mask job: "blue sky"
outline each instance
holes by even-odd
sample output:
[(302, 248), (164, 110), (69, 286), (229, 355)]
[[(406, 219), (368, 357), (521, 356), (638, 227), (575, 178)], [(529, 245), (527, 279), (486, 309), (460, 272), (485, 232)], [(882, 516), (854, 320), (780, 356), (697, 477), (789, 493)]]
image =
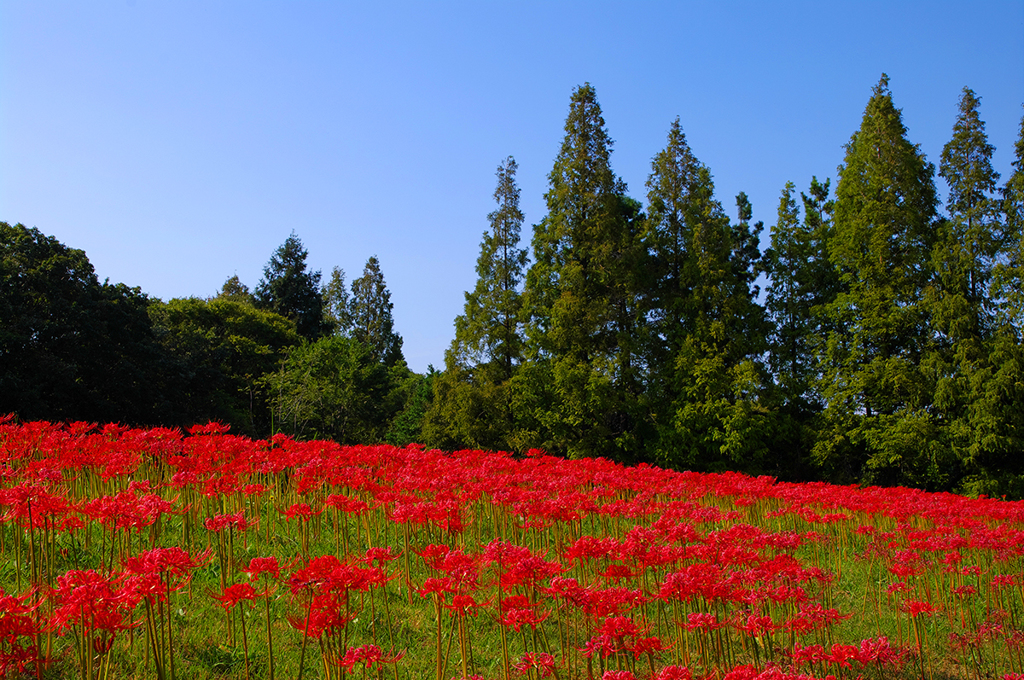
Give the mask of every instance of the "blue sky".
[(642, 202), (651, 159), (664, 145), (670, 123), (677, 115), (696, 156), (711, 168), (718, 198), (732, 215), (736, 192), (747, 191), (757, 220), (774, 224), (780, 192), (788, 180), (804, 191), (813, 176), (833, 178), (878, 77), (884, 71), (911, 138), (935, 165), (952, 128), (962, 87), (975, 89), (1003, 180), (1008, 176), (1024, 105), (1024, 1), (648, 2), (312, 2), (0, 0), (0, 220), (27, 224), (87, 253), (100, 278), (136, 286), (158, 298), (213, 295), (233, 273), (254, 288), (269, 257), (293, 229), (306, 245), (312, 269), (343, 268), (351, 282), (372, 254), (378, 257), (393, 299), (395, 322), (411, 369), (440, 368), (467, 290), (476, 284), (475, 263), (493, 199), (496, 166), (509, 154), (518, 161), (526, 244), (543, 214), (547, 176), (559, 147), (572, 89), (586, 81), (595, 86), (614, 145), (613, 168)]

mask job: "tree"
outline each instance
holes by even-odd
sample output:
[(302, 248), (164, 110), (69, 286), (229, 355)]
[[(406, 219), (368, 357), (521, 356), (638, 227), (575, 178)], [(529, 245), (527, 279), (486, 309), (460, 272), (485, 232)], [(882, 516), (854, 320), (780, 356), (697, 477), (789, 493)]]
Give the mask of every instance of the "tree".
[(826, 425), (814, 454), (834, 477), (886, 483), (941, 484), (945, 465), (930, 409), (935, 381), (920, 365), (931, 341), (924, 293), (932, 278), (930, 260), (935, 239), (937, 207), (933, 165), (927, 162), (917, 146), (908, 142), (900, 111), (894, 106), (884, 73), (867, 104), (860, 128), (848, 142), (837, 188), (834, 235), (828, 251), (845, 287), (829, 308), (833, 328), (822, 356), (823, 370), (819, 390), (826, 402)]
[(1000, 201), (995, 197), (999, 175), (992, 167), (991, 160), (994, 148), (989, 142), (978, 113), (979, 101), (974, 92), (965, 86), (952, 138), (943, 148), (939, 174), (949, 185), (949, 197), (947, 204), (949, 219), (944, 221), (933, 254), (939, 295), (933, 310), (934, 322), (948, 341), (955, 344), (970, 338), (979, 340), (991, 331), (994, 302), (989, 294), (993, 267), (1003, 244)]
[(161, 421), (172, 407), (176, 396), (164, 383), (162, 373), (164, 357), (154, 337), (147, 312), (151, 300), (137, 288), (99, 282), (85, 252), (67, 246), (33, 228), (0, 222), (0, 413), (17, 413), (22, 419), (117, 421), (143, 425)]
[(264, 274), (255, 291), (255, 299), (258, 307), (271, 311), (292, 320), (301, 336), (313, 341), (330, 331), (329, 326), (324, 320), (322, 295), (319, 288), (320, 271), (306, 272), (306, 260), (308, 253), (297, 236), (294, 231), (275, 252), (264, 269)]
[(215, 420), (231, 423), (238, 431), (254, 436), (266, 436), (271, 430), (269, 402), (264, 383), (265, 377), (277, 370), (291, 348), (301, 341), (291, 321), (275, 313), (235, 300), (216, 298), (209, 300), (186, 298), (151, 305), (150, 312), (155, 332), (163, 348), (174, 361), (171, 367), (179, 393), (178, 404), (179, 414), (173, 424), (184, 425)]
[(350, 337), (329, 336), (294, 348), (278, 370), (266, 377), (277, 426), (286, 433), (305, 439), (330, 439), (342, 444), (365, 444), (382, 442), (390, 424), (401, 406), (392, 396), (397, 386), (390, 369), (376, 357), (370, 346)]
[(638, 442), (639, 353), (634, 343), (641, 317), (637, 282), (644, 272), (640, 228), (642, 222), (639, 204), (625, 197), (626, 185), (614, 175), (609, 162), (612, 142), (607, 133), (594, 88), (587, 83), (573, 91), (562, 144), (549, 177), (549, 188), (545, 195), (548, 213), (533, 231), (534, 264), (528, 270), (523, 302), (529, 311), (527, 355), (532, 359), (521, 379), (532, 398), (523, 401), (528, 417), (535, 418), (539, 425), (537, 444), (575, 456), (606, 455), (638, 455), (643, 448)]
[(756, 360), (765, 333), (751, 287), (756, 275), (753, 267), (759, 258), (757, 232), (761, 226), (748, 224), (753, 212), (744, 193), (737, 197), (738, 222), (732, 225), (715, 197), (711, 171), (694, 157), (677, 119), (671, 124), (666, 147), (654, 157), (647, 183), (649, 208), (644, 240), (653, 257), (649, 315), (657, 345), (649, 354), (650, 398), (658, 428), (656, 459), (669, 465), (718, 469), (741, 467), (755, 470), (764, 453), (766, 435), (765, 410), (759, 401), (764, 375)]
[(321, 291), (325, 321), (331, 325), (333, 334), (344, 336), (351, 332), (353, 323), (349, 292), (346, 286), (344, 270), (334, 266), (329, 281), (323, 287)]
[(229, 300), (245, 304), (253, 304), (254, 300), (249, 288), (240, 281), (239, 277), (235, 274), (227, 279), (223, 285), (221, 290), (217, 296), (217, 299)]
[(1002, 188), (1003, 245), (993, 269), (993, 299), (998, 303), (994, 327), (986, 359), (970, 377), (971, 399), (965, 437), (969, 442), (967, 452), (967, 473), (963, 485), (964, 491), (1019, 499), (1024, 497), (1024, 458), (1019, 454), (1024, 448), (1024, 414), (1020, 406), (1024, 401), (1024, 347), (1022, 333), (1024, 326), (1024, 117), (1022, 117), (1013, 162), (1014, 171)]
[(782, 390), (786, 404), (796, 404), (800, 410), (804, 410), (814, 376), (809, 345), (812, 340), (813, 320), (811, 310), (814, 292), (805, 266), (812, 258), (812, 241), (800, 221), (799, 212), (794, 196), (795, 185), (788, 181), (780, 198), (777, 221), (771, 230), (771, 246), (765, 254), (765, 270), (770, 279), (766, 294), (766, 308), (773, 328), (769, 366)]
[(771, 230), (771, 247), (765, 252), (763, 268), (770, 280), (766, 293), (766, 309), (772, 330), (770, 338), (769, 366), (780, 388), (784, 407), (802, 420), (820, 410), (821, 404), (816, 390), (819, 370), (817, 355), (823, 338), (828, 332), (824, 311), (838, 293), (838, 275), (826, 252), (831, 230), (831, 216), (834, 203), (828, 198), (830, 182), (820, 183), (815, 176), (810, 183), (810, 196), (801, 193), (804, 215), (802, 222), (794, 196), (795, 186), (788, 182), (780, 198), (777, 223)]
[(392, 304), (377, 257), (371, 256), (367, 262), (362, 276), (352, 281), (352, 294), (349, 307), (352, 323), (352, 337), (370, 348), (371, 356), (377, 361), (381, 361), (388, 366), (392, 366), (403, 360), (402, 351), (402, 337), (393, 330)]
[(978, 112), (979, 100), (970, 88), (964, 88), (951, 140), (943, 147), (939, 173), (949, 187), (948, 218), (941, 221), (932, 255), (935, 280), (928, 297), (930, 316), (935, 332), (935, 345), (928, 358), (928, 366), (936, 377), (935, 412), (941, 416), (949, 444), (956, 458), (969, 469), (978, 451), (973, 434), (978, 430), (970, 421), (979, 414), (973, 407), (985, 388), (979, 379), (990, 373), (987, 366), (993, 337), (996, 307), (991, 288), (994, 267), (1003, 245), (1000, 202), (995, 198), (998, 176), (991, 166), (992, 149)]
[(1002, 209), (1005, 221), (1004, 237), (1005, 257), (995, 265), (995, 296), (1000, 302), (1000, 327), (1011, 332), (1018, 342), (1022, 340), (1024, 328), (1024, 116), (1022, 116), (1018, 138), (1015, 145), (1014, 170), (1002, 189)]
[(474, 290), (465, 294), (464, 313), (455, 319), (455, 338), (445, 356), (446, 370), (433, 381), (436, 396), (427, 419), (426, 436), (431, 442), (447, 448), (512, 449), (510, 438), (517, 427), (510, 382), (522, 360), (524, 342), (521, 285), (527, 260), (527, 250), (519, 247), (521, 227), (524, 217), (519, 207), (520, 191), (515, 181), (517, 163), (510, 155), (498, 168), (494, 198), (499, 207), (488, 215), (489, 229), (484, 232), (476, 268), (478, 278)]

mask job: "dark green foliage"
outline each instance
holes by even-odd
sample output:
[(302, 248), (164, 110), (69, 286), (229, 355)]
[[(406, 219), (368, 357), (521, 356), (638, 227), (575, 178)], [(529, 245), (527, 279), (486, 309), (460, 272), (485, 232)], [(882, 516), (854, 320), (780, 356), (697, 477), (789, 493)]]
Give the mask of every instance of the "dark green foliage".
[(163, 347), (173, 360), (174, 380), (180, 391), (174, 424), (187, 425), (212, 419), (230, 423), (240, 432), (263, 437), (270, 429), (269, 401), (261, 382), (265, 374), (275, 371), (290, 349), (302, 342), (292, 322), (278, 314), (229, 299), (202, 300), (195, 297), (153, 304), (150, 311), (156, 333)]
[[(397, 388), (397, 396), (399, 403), (403, 404), (401, 411), (394, 418), (385, 436), (385, 441), (395, 446), (404, 446), (425, 441), (424, 428), (427, 414), (432, 405), (434, 390), (434, 382), (440, 374), (430, 365), (426, 374), (422, 375), (406, 370), (406, 375)], [(399, 369), (392, 369), (393, 372)]]
[(794, 195), (795, 187), (791, 182), (787, 184), (780, 198), (777, 223), (771, 229), (771, 246), (764, 254), (763, 269), (771, 281), (766, 292), (766, 309), (772, 330), (769, 335), (770, 351), (768, 358), (769, 366), (779, 388), (784, 410), (803, 420), (820, 410), (821, 406), (816, 390), (819, 370), (817, 356), (823, 337), (828, 334), (826, 306), (832, 303), (839, 290), (837, 271), (829, 259), (827, 249), (831, 234), (833, 202), (828, 198), (830, 182), (820, 183), (815, 176), (810, 185), (811, 196), (801, 195), (805, 213), (802, 222)]
[(64, 245), (32, 228), (0, 222), (0, 413), (14, 412), (24, 419), (115, 421), (138, 424), (156, 423), (173, 396), (163, 389), (161, 373), (162, 357), (151, 331), (147, 311), (149, 300), (139, 289), (99, 282), (84, 252)]
[(247, 304), (254, 304), (255, 301), (248, 286), (242, 283), (236, 274), (227, 279), (223, 285), (221, 290), (216, 298)]
[(299, 334), (309, 340), (314, 340), (330, 332), (330, 325), (324, 320), (323, 301), (319, 286), (320, 271), (308, 272), (305, 267), (308, 253), (294, 231), (275, 252), (264, 269), (264, 274), (256, 288), (254, 295), (257, 306), (273, 312), (292, 320)]
[(625, 184), (613, 174), (609, 161), (612, 142), (607, 134), (594, 88), (587, 84), (574, 90), (561, 148), (549, 177), (549, 188), (545, 196), (549, 214), (534, 229), (533, 248), (534, 262), (527, 274), (524, 303), (529, 312), (527, 356), (551, 379), (542, 381), (528, 380), (525, 385), (533, 391), (533, 404), (551, 404), (550, 410), (530, 410), (522, 415), (540, 426), (531, 443), (574, 456), (640, 456), (643, 450), (639, 404), (641, 351), (636, 342), (642, 317), (639, 282), (645, 271), (645, 251), (640, 240), (643, 219), (638, 204), (625, 196)]
[(352, 317), (349, 293), (346, 287), (344, 270), (334, 266), (329, 280), (323, 287), (321, 291), (323, 302), (323, 311), (325, 321), (330, 324), (334, 334), (344, 336), (349, 334), (352, 329)]
[(908, 140), (899, 110), (893, 104), (887, 77), (883, 75), (866, 107), (861, 126), (848, 144), (837, 188), (834, 235), (828, 252), (845, 288), (828, 308), (833, 326), (822, 355), (823, 370), (819, 390), (826, 403), (824, 426), (815, 453), (827, 470), (858, 469), (863, 462), (863, 481), (931, 486), (942, 485), (951, 461), (941, 455), (937, 426), (931, 410), (935, 376), (922, 369), (922, 360), (930, 349), (929, 315), (923, 300), (931, 279), (930, 261), (935, 240), (937, 198), (933, 180), (934, 168)]
[[(993, 269), (992, 302), (995, 306), (994, 327), (986, 346), (987, 352), (968, 375), (970, 395), (967, 415), (958, 422), (957, 443), (966, 444), (964, 454), (967, 476), (962, 485), (965, 491), (996, 496), (1006, 495), (1012, 498), (1024, 498), (1024, 412), (1024, 349), (1022, 331), (1024, 320), (1024, 189), (1024, 118), (1022, 118), (1013, 161), (1014, 170), (1002, 189), (1003, 236)], [(955, 385), (962, 385), (963, 379), (950, 381)]]
[(390, 423), (403, 405), (394, 395), (400, 376), (374, 356), (374, 349), (354, 338), (329, 336), (312, 343), (304, 344), (293, 349), (279, 370), (266, 376), (276, 429), (303, 439), (329, 439), (345, 444), (383, 442)]
[(519, 189), (515, 181), (517, 163), (509, 156), (498, 168), (494, 198), (499, 207), (488, 215), (489, 229), (484, 232), (476, 268), (478, 278), (474, 291), (466, 293), (464, 313), (455, 319), (455, 339), (445, 356), (446, 370), (434, 380), (435, 398), (425, 425), (426, 441), (451, 449), (472, 448), (498, 450), (515, 449), (513, 442), (518, 426), (510, 383), (522, 360), (524, 343), (521, 285), (527, 260), (526, 250), (519, 247), (521, 227), (524, 217), (519, 207)]
[[(392, 303), (377, 257), (370, 257), (364, 269), (363, 275), (352, 282), (352, 294), (349, 304), (349, 317), (351, 321), (353, 338), (369, 347), (371, 354), (376, 361), (383, 361), (388, 367), (404, 361), (402, 353), (402, 337), (393, 330)], [(344, 321), (337, 310), (334, 315)]]
[(739, 221), (732, 225), (715, 197), (710, 171), (693, 156), (677, 119), (670, 128), (667, 147), (654, 158), (647, 185), (650, 210), (644, 237), (653, 258), (651, 269), (655, 276), (648, 293), (651, 337), (656, 340), (649, 354), (650, 400), (659, 429), (655, 457), (663, 463), (708, 469), (759, 469), (767, 450), (768, 437), (775, 424), (762, 399), (768, 378), (758, 359), (764, 350), (763, 310), (755, 302), (754, 282), (759, 255), (757, 234), (761, 225), (749, 225), (752, 210), (744, 193), (737, 197)]

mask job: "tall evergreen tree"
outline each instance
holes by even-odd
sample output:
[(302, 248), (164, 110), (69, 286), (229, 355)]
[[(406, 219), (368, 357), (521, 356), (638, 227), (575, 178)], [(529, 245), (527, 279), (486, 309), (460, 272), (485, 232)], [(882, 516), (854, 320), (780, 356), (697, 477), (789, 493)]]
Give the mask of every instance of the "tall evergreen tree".
[(215, 298), (238, 302), (244, 304), (253, 304), (253, 298), (249, 288), (235, 274), (228, 278), (223, 285), (221, 290)]
[(995, 321), (995, 302), (991, 294), (992, 271), (1002, 248), (1001, 204), (996, 198), (998, 175), (990, 165), (993, 151), (978, 112), (979, 100), (970, 88), (964, 88), (951, 140), (942, 148), (940, 175), (949, 187), (948, 218), (941, 221), (932, 259), (936, 280), (928, 297), (931, 321), (936, 332), (936, 342), (929, 359), (930, 368), (936, 377), (935, 410), (942, 417), (949, 445), (968, 473), (979, 450), (974, 434), (977, 429), (972, 422), (980, 413), (975, 407), (991, 373), (988, 364)]
[(1022, 116), (1018, 138), (1015, 145), (1014, 170), (1002, 189), (1002, 209), (1004, 217), (1004, 237), (1005, 257), (995, 265), (996, 288), (995, 296), (1000, 300), (1000, 326), (1010, 329), (1018, 341), (1024, 340), (1024, 260), (1024, 116)]
[(814, 291), (806, 267), (813, 254), (813, 243), (799, 217), (799, 210), (794, 196), (795, 185), (788, 181), (780, 198), (777, 221), (771, 230), (771, 245), (764, 256), (765, 270), (770, 279), (766, 294), (766, 308), (773, 325), (769, 363), (772, 372), (781, 388), (785, 404), (795, 404), (799, 410), (804, 410), (814, 376), (809, 345), (812, 340), (813, 326), (812, 306)]
[(393, 366), (404, 359), (402, 352), (402, 337), (395, 332), (392, 314), (393, 305), (377, 258), (373, 256), (368, 259), (362, 276), (352, 282), (351, 291), (350, 310), (352, 322), (352, 337), (370, 347), (371, 353), (375, 360), (384, 362), (387, 366)]
[(671, 125), (666, 148), (655, 157), (647, 184), (649, 207), (645, 240), (654, 260), (650, 311), (656, 348), (649, 353), (651, 398), (659, 431), (656, 456), (669, 464), (719, 469), (740, 466), (752, 469), (765, 450), (765, 411), (758, 401), (764, 377), (755, 359), (762, 352), (764, 328), (751, 286), (755, 277), (754, 264), (759, 258), (756, 227), (749, 224), (752, 212), (745, 195), (738, 196), (739, 221), (732, 225), (715, 197), (711, 172), (693, 156), (677, 120)]
[(993, 304), (990, 294), (992, 269), (1002, 245), (1001, 206), (996, 194), (999, 175), (992, 167), (991, 160), (994, 148), (988, 141), (984, 122), (980, 120), (978, 109), (980, 102), (972, 90), (964, 88), (952, 139), (943, 147), (939, 173), (949, 186), (948, 219), (943, 222), (933, 256), (940, 296), (933, 310), (935, 325), (952, 344), (969, 338), (980, 339), (991, 329)]
[(293, 231), (286, 240), (274, 253), (264, 269), (263, 277), (255, 289), (254, 296), (258, 307), (274, 312), (293, 321), (299, 334), (307, 339), (315, 340), (330, 330), (323, 317), (323, 302), (319, 287), (320, 271), (308, 272), (306, 266), (307, 251)]
[(331, 325), (333, 334), (344, 336), (348, 335), (352, 328), (352, 314), (350, 304), (349, 290), (346, 286), (344, 270), (334, 266), (329, 280), (322, 288), (321, 293), (323, 300), (325, 321)]
[(536, 415), (537, 444), (576, 456), (637, 453), (638, 349), (634, 343), (640, 318), (637, 278), (643, 272), (639, 205), (625, 198), (626, 185), (614, 175), (610, 163), (612, 141), (608, 135), (594, 88), (587, 83), (573, 91), (561, 148), (549, 177), (549, 188), (545, 195), (548, 213), (534, 231), (534, 262), (527, 274), (525, 301), (530, 311), (529, 338), (530, 367), (522, 374), (524, 408)]
[(780, 198), (777, 223), (771, 230), (771, 246), (765, 254), (763, 267), (770, 280), (766, 294), (766, 307), (772, 330), (770, 339), (769, 366), (780, 388), (784, 407), (802, 419), (820, 410), (820, 399), (816, 391), (818, 374), (817, 355), (822, 339), (828, 332), (824, 311), (838, 292), (838, 276), (827, 252), (831, 229), (831, 215), (834, 204), (829, 198), (829, 180), (822, 183), (813, 177), (810, 186), (810, 196), (801, 193), (804, 217), (801, 222), (792, 182), (787, 184)]
[(446, 364), (445, 373), (433, 379), (435, 398), (428, 414), (425, 435), (430, 442), (445, 448), (513, 449), (514, 444), (511, 438), (516, 425), (510, 382), (522, 359), (524, 342), (521, 287), (527, 260), (527, 250), (519, 247), (521, 227), (524, 217), (519, 207), (520, 191), (514, 178), (518, 165), (510, 155), (497, 169), (497, 186), (493, 196), (499, 207), (488, 215), (489, 227), (484, 233), (476, 268), (478, 278), (474, 290), (465, 294), (464, 313), (455, 319), (455, 338), (445, 356)]
[(860, 128), (848, 142), (837, 188), (834, 234), (829, 251), (846, 289), (838, 295), (830, 310), (835, 327), (824, 350), (821, 392), (827, 403), (825, 428), (816, 447), (816, 456), (833, 476), (887, 483), (941, 484), (944, 466), (930, 410), (934, 380), (920, 365), (931, 340), (924, 293), (931, 280), (930, 260), (934, 243), (937, 202), (933, 165), (927, 162), (917, 146), (908, 142), (900, 111), (894, 105), (884, 73), (867, 104)]
[(1003, 233), (1003, 249), (995, 258), (993, 298), (999, 303), (995, 326), (984, 368), (971, 376), (972, 400), (968, 422), (970, 439), (968, 476), (963, 486), (965, 491), (1014, 498), (1024, 498), (1024, 458), (1020, 453), (1024, 448), (1024, 413), (1020, 406), (1024, 401), (1024, 117), (1022, 117), (1013, 162), (1014, 170), (1002, 189)]

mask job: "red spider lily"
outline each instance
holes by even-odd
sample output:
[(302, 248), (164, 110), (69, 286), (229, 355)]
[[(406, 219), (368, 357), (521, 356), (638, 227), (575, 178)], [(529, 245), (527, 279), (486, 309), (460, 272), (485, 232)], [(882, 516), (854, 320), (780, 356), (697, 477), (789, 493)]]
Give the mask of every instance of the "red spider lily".
[(523, 626), (528, 626), (533, 629), (549, 617), (549, 613), (538, 614), (534, 609), (516, 608), (506, 607), (499, 622), (506, 627), (510, 627), (517, 632), (520, 632)]
[(607, 618), (596, 632), (600, 635), (605, 635), (619, 641), (626, 637), (638, 637), (642, 632), (630, 617), (618, 616)]
[(288, 520), (296, 519), (297, 518), (301, 521), (308, 522), (314, 517), (321, 514), (322, 510), (313, 511), (308, 503), (295, 503), (283, 512)]
[(716, 614), (708, 613), (690, 612), (687, 617), (686, 628), (691, 631), (696, 630), (712, 630), (720, 628), (724, 625), (718, 618)]
[(328, 591), (341, 592), (352, 590), (366, 591), (371, 587), (379, 587), (394, 577), (387, 577), (380, 568), (361, 568), (354, 564), (342, 562), (334, 555), (325, 555), (312, 558), (306, 568), (295, 571), (287, 582), (294, 595), (306, 588), (312, 588), (317, 592), (323, 593)]
[(606, 635), (599, 635), (593, 637), (579, 650), (584, 657), (590, 658), (596, 653), (602, 658), (607, 658), (619, 652), (620, 648), (616, 644), (615, 640)]
[(426, 597), (429, 595), (441, 596), (447, 594), (452, 594), (456, 592), (456, 586), (454, 580), (450, 578), (436, 578), (432, 577), (426, 579), (422, 587), (413, 589), (422, 597)]
[(426, 546), (420, 550), (414, 552), (422, 558), (428, 567), (438, 570), (451, 549), (449, 546), (442, 544), (432, 544)]
[(548, 653), (531, 653), (527, 652), (522, 655), (519, 660), (514, 666), (516, 670), (525, 675), (532, 670), (536, 670), (540, 672), (540, 678), (550, 678), (555, 671), (556, 663), (552, 655)]
[(692, 672), (688, 668), (677, 666), (669, 666), (664, 668), (663, 668), (653, 680), (693, 680)]
[(240, 531), (245, 531), (258, 525), (258, 520), (248, 521), (244, 516), (244, 512), (240, 511), (236, 513), (228, 514), (216, 515), (206, 519), (203, 525), (209, 530), (215, 532), (220, 532), (228, 528), (236, 529)]
[(907, 600), (902, 605), (903, 610), (909, 613), (911, 618), (915, 618), (921, 614), (932, 615), (939, 610), (927, 601)]
[(84, 571), (70, 571), (57, 578), (57, 586), (48, 596), (55, 609), (49, 619), (48, 628), (59, 632), (74, 625), (85, 625), (91, 628), (113, 632), (135, 625), (124, 620), (141, 600), (136, 590), (125, 588), (120, 579), (102, 575), (92, 570)]
[(352, 499), (346, 496), (338, 494), (332, 494), (327, 496), (324, 502), (324, 507), (332, 507), (342, 512), (353, 514), (360, 514), (366, 512), (369, 508), (368, 504), (364, 501), (357, 499)]
[(355, 613), (343, 613), (347, 605), (334, 594), (329, 593), (312, 596), (306, 617), (289, 616), (288, 620), (292, 627), (310, 637), (320, 639), (324, 633), (333, 634), (346, 627), (349, 622), (353, 621), (356, 617)]
[(193, 557), (186, 551), (177, 547), (157, 548), (142, 552), (139, 556), (126, 558), (124, 562), (126, 572), (133, 574), (165, 574), (170, 578), (181, 579), (179, 586), (192, 577), (193, 570), (208, 561), (212, 553), (208, 550)]
[(370, 644), (359, 647), (350, 647), (343, 656), (335, 661), (338, 665), (344, 667), (347, 671), (351, 672), (356, 663), (364, 663), (367, 669), (372, 668), (374, 663), (381, 664), (385, 664), (396, 663), (404, 656), (404, 652), (399, 653), (392, 656), (385, 656), (380, 647)]
[(602, 676), (602, 680), (637, 680), (636, 676), (632, 672), (624, 670), (607, 670)]
[(7, 595), (0, 587), (0, 677), (5, 677), (9, 671), (24, 672), (31, 664), (38, 664), (41, 659), (35, 640), (40, 631), (33, 615), (40, 603), (29, 604), (35, 597), (35, 592), (31, 591), (20, 596)]
[(372, 547), (367, 549), (365, 555), (359, 560), (369, 566), (373, 566), (374, 564), (381, 565), (399, 558), (402, 555), (394, 553), (390, 547), (381, 548), (379, 547)]
[(458, 594), (453, 596), (451, 604), (444, 605), (446, 609), (452, 611), (459, 616), (476, 616), (479, 608), (488, 606), (490, 601), (482, 603), (477, 602), (472, 595), (466, 595)]
[(671, 645), (667, 645), (658, 637), (652, 635), (647, 637), (638, 637), (633, 642), (628, 645), (627, 649), (633, 653), (635, 659), (639, 659), (643, 655), (655, 656), (659, 653), (671, 650)]
[(567, 605), (582, 607), (586, 601), (589, 593), (587, 589), (581, 586), (576, 579), (555, 577), (551, 579), (551, 584), (550, 588), (540, 588), (542, 593), (553, 596)]
[(227, 434), (230, 430), (230, 424), (220, 423), (211, 421), (203, 425), (194, 425), (188, 429), (189, 434), (196, 436), (203, 435), (220, 435)]
[(221, 594), (214, 594), (210, 596), (218, 601), (225, 610), (230, 610), (242, 601), (251, 601), (263, 595), (263, 593), (258, 593), (251, 584), (247, 583), (233, 584), (225, 588)]
[(280, 579), (280, 566), (276, 557), (255, 557), (251, 559), (248, 568), (241, 570), (249, 574), (250, 580), (254, 581), (264, 574), (268, 574), (275, 579)]
[(883, 666), (899, 666), (903, 664), (910, 653), (909, 649), (892, 647), (887, 637), (882, 637), (862, 640), (859, 650), (859, 661), (863, 664), (875, 664)]

